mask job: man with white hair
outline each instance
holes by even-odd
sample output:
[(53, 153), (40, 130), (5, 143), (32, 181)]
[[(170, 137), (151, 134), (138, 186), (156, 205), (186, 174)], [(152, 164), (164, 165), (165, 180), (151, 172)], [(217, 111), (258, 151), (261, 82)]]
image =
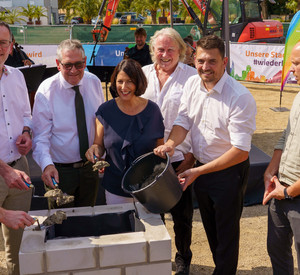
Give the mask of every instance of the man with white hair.
[[(182, 63), (185, 57), (186, 47), (185, 43), (177, 31), (171, 28), (165, 28), (156, 32), (150, 39), (150, 48), (152, 59), (154, 64), (149, 65), (142, 68), (147, 78), (148, 84), (144, 97), (157, 103), (163, 115), (165, 128), (164, 138), (167, 139), (171, 130), (173, 123), (177, 116), (184, 85), (189, 78), (197, 73), (196, 69)], [(175, 257), (176, 269), (176, 274), (189, 274), (189, 270), (192, 254), (190, 247), (191, 243), (193, 210), (192, 193), (192, 189), (190, 186), (183, 194), (180, 200), (176, 206), (170, 210), (174, 223), (175, 241), (177, 252)], [(187, 137), (184, 143), (180, 146), (176, 148), (176, 152), (171, 158), (171, 163), (177, 174), (178, 174), (193, 166), (195, 160), (190, 150), (191, 146), (189, 137)]]
[(42, 169), (42, 179), (47, 187), (54, 188), (53, 179), (58, 183), (62, 191), (70, 195), (74, 195), (74, 202), (62, 206), (77, 207), (95, 205), (99, 183), (98, 172), (92, 169), (92, 163), (87, 161), (85, 157), (85, 152), (93, 142), (95, 131), (95, 114), (100, 104), (104, 102), (104, 97), (100, 80), (94, 75), (85, 71), (86, 63), (86, 57), (80, 41), (67, 39), (61, 42), (57, 49), (57, 57), (56, 61), (57, 67), (60, 72), (41, 83), (36, 94), (33, 112), (33, 130), (34, 134), (33, 147), (33, 157)]

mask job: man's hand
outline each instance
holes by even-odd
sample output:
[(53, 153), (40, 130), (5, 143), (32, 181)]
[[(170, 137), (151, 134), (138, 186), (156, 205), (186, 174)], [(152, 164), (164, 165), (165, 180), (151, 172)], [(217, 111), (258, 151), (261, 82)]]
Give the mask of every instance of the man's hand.
[(166, 158), (166, 153), (168, 153), (170, 157), (171, 156), (174, 154), (174, 149), (173, 147), (166, 144), (162, 145), (161, 145), (157, 147), (153, 150), (154, 154), (160, 156), (162, 158)]
[(275, 176), (273, 176), (269, 183), (265, 188), (265, 191), (263, 201), (263, 205), (264, 205), (272, 198), (274, 198), (278, 200), (284, 199), (284, 188), (286, 188), (282, 185), (280, 183), (277, 177)]
[(182, 173), (188, 169), (192, 168), (194, 166), (195, 160), (195, 159), (192, 153), (186, 153), (188, 154), (184, 154), (184, 159), (181, 163), (176, 169), (176, 173), (177, 175), (181, 173)]
[(188, 186), (193, 183), (198, 176), (200, 176), (200, 172), (198, 170), (199, 167), (195, 168), (193, 168), (189, 169), (178, 175), (179, 181), (182, 186), (183, 191), (185, 191)]
[(30, 188), (25, 184), (24, 180), (25, 181), (30, 184), (31, 182), (31, 181), (28, 175), (24, 172), (13, 168), (9, 166), (8, 165), (6, 171), (3, 176), (5, 182), (8, 186), (10, 188), (16, 188), (22, 190), (27, 190)]
[(58, 172), (54, 165), (51, 164), (51, 165), (46, 166), (46, 167), (43, 172), (41, 177), (43, 181), (45, 184), (46, 185), (54, 189), (56, 187), (53, 184), (52, 179), (53, 177), (58, 184), (59, 182), (59, 177)]
[(26, 155), (31, 149), (32, 145), (32, 141), (30, 136), (29, 133), (25, 132), (22, 135), (18, 136), (17, 140), (16, 141), (16, 145), (20, 154), (22, 155)]
[(5, 210), (7, 209), (1, 208), (0, 209), (0, 222), (13, 229), (17, 229), (32, 225), (35, 221), (32, 217), (25, 212), (23, 211)]

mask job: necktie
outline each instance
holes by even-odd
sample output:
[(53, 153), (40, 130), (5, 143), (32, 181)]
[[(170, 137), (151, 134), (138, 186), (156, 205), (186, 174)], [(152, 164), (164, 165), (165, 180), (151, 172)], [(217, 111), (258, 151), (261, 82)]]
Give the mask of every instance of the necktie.
[(86, 124), (85, 111), (83, 99), (81, 95), (79, 90), (79, 86), (73, 86), (72, 88), (75, 92), (75, 103), (76, 117), (77, 125), (79, 140), (79, 146), (81, 159), (85, 161), (86, 160), (85, 156), (85, 152), (88, 150), (89, 146), (87, 130)]

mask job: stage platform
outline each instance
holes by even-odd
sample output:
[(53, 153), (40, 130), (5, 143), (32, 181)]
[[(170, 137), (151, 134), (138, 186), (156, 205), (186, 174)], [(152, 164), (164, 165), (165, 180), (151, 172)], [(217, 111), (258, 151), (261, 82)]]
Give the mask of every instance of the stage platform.
[[(271, 157), (266, 154), (261, 150), (252, 144), (252, 146), (249, 157), (250, 159), (250, 170), (248, 184), (244, 200), (244, 206), (248, 206), (258, 204), (260, 204), (262, 201), (264, 190), (263, 174), (271, 159)], [(30, 174), (32, 182), (35, 186), (35, 193), (42, 196), (45, 192), (43, 183), (41, 179), (41, 170), (34, 160), (33, 160), (31, 152), (27, 156), (30, 168)], [(31, 210), (47, 209), (48, 205), (46, 199), (42, 198), (33, 198), (32, 201)], [(98, 205), (103, 203), (103, 190), (100, 186), (99, 190), (96, 204)], [(99, 178), (99, 186), (101, 181), (101, 178)]]

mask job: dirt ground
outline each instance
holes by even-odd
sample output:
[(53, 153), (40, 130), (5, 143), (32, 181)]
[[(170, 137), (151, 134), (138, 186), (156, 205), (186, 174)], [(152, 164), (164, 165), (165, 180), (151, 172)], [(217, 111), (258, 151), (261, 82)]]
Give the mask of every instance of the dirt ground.
[[(238, 269), (237, 274), (242, 275), (254, 274), (257, 275), (265, 275), (272, 274), (271, 264), (266, 249), (267, 219), (267, 206), (257, 205), (249, 207), (245, 207), (243, 213), (241, 221), (240, 251)], [(256, 100), (257, 108), (257, 114), (256, 118), (257, 128), (253, 136), (252, 143), (269, 155), (272, 155), (274, 145), (278, 139), (282, 131), (286, 126), (288, 119), (289, 112), (275, 112), (270, 109), (272, 107), (279, 107), (280, 95), (279, 90), (279, 86), (263, 85), (243, 83), (247, 87), (248, 87)], [(205, 275), (212, 274), (214, 267), (213, 261), (199, 213), (199, 209), (194, 211), (193, 226), (193, 233), (192, 246), (193, 256), (190, 275), (194, 275), (198, 274)], [(281, 106), (290, 109), (294, 98), (299, 89), (297, 85), (286, 87), (282, 97)], [(7, 274), (4, 255), (4, 249), (2, 235), (0, 233), (0, 275)], [(166, 226), (172, 238), (172, 259), (174, 259), (175, 252), (174, 245), (174, 236), (172, 228), (172, 223), (170, 215), (166, 215)], [(295, 268), (297, 263), (295, 261)]]

